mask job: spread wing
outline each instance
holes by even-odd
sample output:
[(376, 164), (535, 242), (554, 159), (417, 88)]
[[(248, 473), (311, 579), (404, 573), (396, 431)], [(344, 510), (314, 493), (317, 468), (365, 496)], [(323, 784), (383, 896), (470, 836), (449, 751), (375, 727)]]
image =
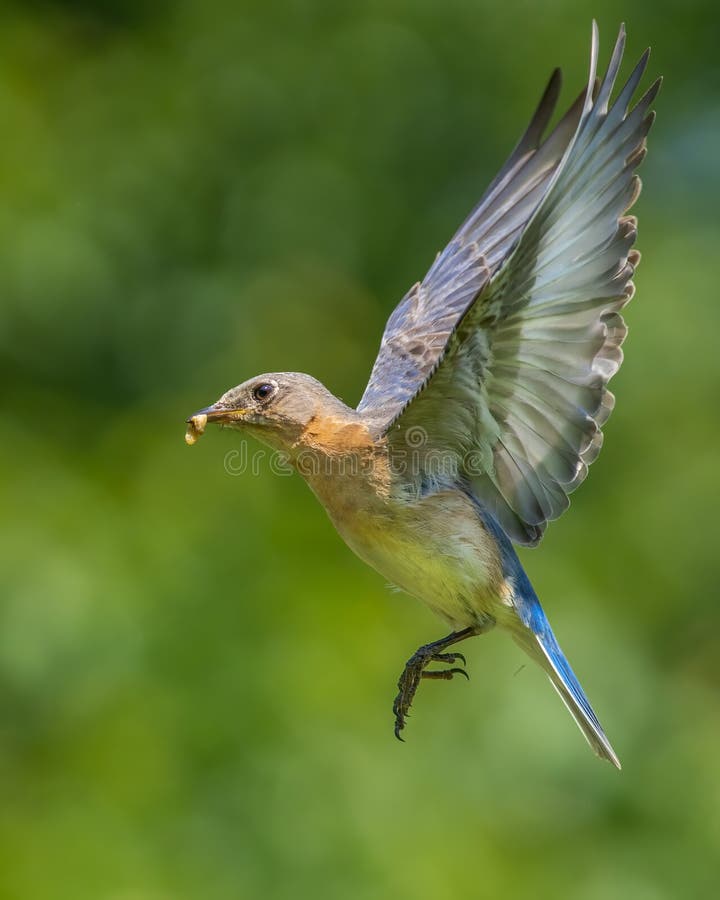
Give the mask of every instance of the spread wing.
[[(612, 106), (609, 102), (624, 50), (625, 34), (622, 28), (596, 98), (589, 86), (577, 128), (510, 256), (483, 285), (454, 328), (424, 383), (385, 428), (390, 450), (408, 452), (415, 463), (406, 476), (407, 489), (422, 490), (437, 473), (435, 466), (452, 464), (455, 474), (485, 502), (512, 539), (519, 543), (536, 544), (548, 521), (560, 515), (569, 504), (568, 496), (584, 479), (602, 444), (601, 429), (615, 402), (606, 385), (621, 363), (626, 326), (619, 312), (635, 291), (631, 279), (640, 255), (631, 249), (636, 236), (636, 219), (624, 215), (637, 198), (641, 185), (634, 171), (645, 155), (645, 140), (655, 114), (647, 111), (659, 88), (659, 79), (631, 110), (629, 104), (648, 62), (646, 51)], [(590, 84), (594, 83), (597, 55), (597, 30), (594, 24)]]
[(434, 368), (458, 322), (507, 255), (541, 200), (578, 126), (585, 98), (584, 90), (546, 140), (542, 138), (556, 106), (561, 84), (561, 72), (556, 68), (527, 129), (501, 170), (446, 248), (438, 256), (423, 281), (415, 284), (393, 312), (387, 324), (369, 382), (358, 407), (382, 431), (423, 385)]

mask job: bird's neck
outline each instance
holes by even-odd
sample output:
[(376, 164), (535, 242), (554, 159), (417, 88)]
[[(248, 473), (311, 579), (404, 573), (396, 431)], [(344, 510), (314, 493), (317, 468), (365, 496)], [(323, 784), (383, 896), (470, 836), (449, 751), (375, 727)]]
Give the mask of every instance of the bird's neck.
[(369, 430), (359, 417), (353, 417), (317, 414), (310, 420), (301, 433), (298, 443), (304, 450), (315, 451), (324, 455), (337, 457), (360, 452), (366, 452), (372, 449), (374, 442)]
[(382, 496), (389, 488), (389, 472), (386, 449), (383, 443), (374, 440), (368, 428), (359, 417), (337, 416), (316, 416), (308, 423), (294, 447), (291, 456), (294, 467), (305, 479), (323, 504), (329, 510), (341, 502), (353, 503), (353, 497)]

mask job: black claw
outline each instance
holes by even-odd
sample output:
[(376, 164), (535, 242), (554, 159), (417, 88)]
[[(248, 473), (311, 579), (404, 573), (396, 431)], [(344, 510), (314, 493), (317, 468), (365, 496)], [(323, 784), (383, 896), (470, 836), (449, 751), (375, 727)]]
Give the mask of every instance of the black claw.
[(453, 668), (441, 670), (429, 670), (422, 672), (421, 677), (425, 679), (434, 680), (451, 680), (455, 674), (461, 674), (469, 680), (469, 675), (463, 668), (454, 667)]
[[(446, 648), (473, 634), (479, 633), (479, 629), (469, 628), (460, 632), (456, 632), (441, 640), (420, 648), (408, 661), (397, 685), (399, 691), (393, 703), (393, 713), (395, 717), (395, 725), (394, 732), (397, 739), (404, 742), (400, 732), (404, 729), (410, 708), (422, 678), (442, 680), (450, 680), (459, 673), (469, 680), (469, 675), (465, 669), (453, 664), (460, 662), (464, 668), (467, 664), (464, 654), (456, 652), (443, 652)], [(432, 662), (442, 663), (452, 668), (426, 671), (426, 667)]]
[(429, 657), (428, 662), (433, 661), (451, 665), (457, 662), (461, 662), (463, 666), (467, 665), (464, 655), (458, 652), (451, 652), (449, 653), (437, 653), (433, 654)]

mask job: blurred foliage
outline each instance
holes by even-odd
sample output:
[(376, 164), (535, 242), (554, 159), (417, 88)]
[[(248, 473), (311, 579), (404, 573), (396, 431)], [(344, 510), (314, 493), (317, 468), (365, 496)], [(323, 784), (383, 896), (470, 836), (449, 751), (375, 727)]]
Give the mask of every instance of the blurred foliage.
[[(480, 0), (222, 2), (218, 0), (18, 0), (0, 5), (0, 400), (3, 424), (0, 643), (0, 898), (11, 900), (218, 900), (246, 898), (435, 900), (460, 896), (654, 900), (714, 897), (720, 873), (720, 668), (717, 525), (720, 367), (717, 354), (720, 124), (717, 2), (569, 2), (499, 4)], [(472, 683), (424, 687), (403, 746), (392, 738), (390, 707), (399, 670), (410, 652), (444, 628), (415, 602), (392, 593), (343, 546), (305, 486), (297, 479), (227, 475), (222, 460), (238, 436), (215, 431), (191, 451), (182, 442), (184, 416), (257, 371), (309, 370), (350, 403), (361, 394), (387, 314), (463, 218), (520, 134), (554, 64), (564, 65), (568, 103), (585, 80), (591, 16), (599, 16), (605, 61), (621, 18), (629, 16), (629, 65), (652, 43), (651, 73), (666, 75), (638, 208), (642, 252), (625, 365), (613, 384), (619, 399), (601, 458), (568, 515), (551, 528), (541, 550), (523, 557), (561, 639), (625, 765), (621, 775), (593, 758), (541, 673), (523, 665), (512, 643), (494, 635), (467, 645)]]

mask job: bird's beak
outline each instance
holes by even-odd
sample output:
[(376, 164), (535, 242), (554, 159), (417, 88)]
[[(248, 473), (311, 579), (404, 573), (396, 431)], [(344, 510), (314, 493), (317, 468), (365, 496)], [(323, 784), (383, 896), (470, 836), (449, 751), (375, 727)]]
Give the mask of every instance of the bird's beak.
[(186, 420), (188, 427), (185, 436), (186, 443), (193, 445), (204, 432), (205, 428), (208, 423), (224, 424), (235, 422), (242, 418), (246, 411), (242, 409), (230, 409), (218, 407), (217, 405), (212, 405), (198, 411)]

